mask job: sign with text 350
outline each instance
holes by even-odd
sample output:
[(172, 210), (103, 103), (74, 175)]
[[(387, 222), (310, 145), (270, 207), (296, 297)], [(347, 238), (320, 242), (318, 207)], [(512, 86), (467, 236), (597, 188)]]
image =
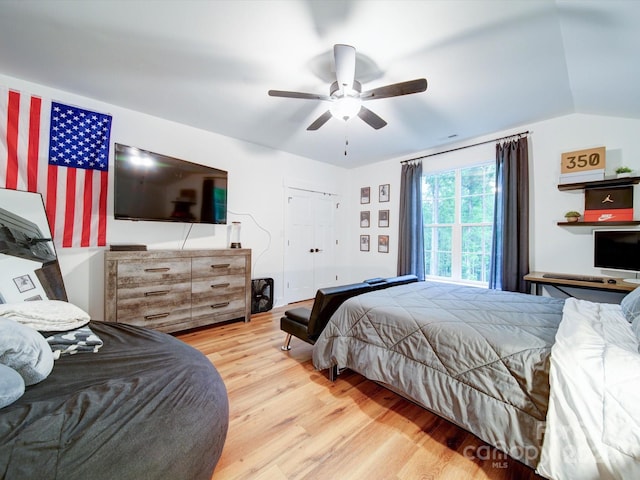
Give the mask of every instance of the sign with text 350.
[(570, 152), (562, 153), (561, 158), (561, 174), (580, 172), (605, 168), (606, 155), (606, 151), (605, 147), (597, 147), (594, 148)]

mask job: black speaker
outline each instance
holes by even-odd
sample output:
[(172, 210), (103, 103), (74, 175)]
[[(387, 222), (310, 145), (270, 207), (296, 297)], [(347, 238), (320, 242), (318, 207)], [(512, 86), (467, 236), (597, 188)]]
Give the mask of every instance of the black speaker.
[(252, 314), (264, 312), (271, 310), (273, 307), (273, 290), (274, 280), (271, 278), (260, 278), (258, 279), (252, 279), (251, 304), (251, 312)]

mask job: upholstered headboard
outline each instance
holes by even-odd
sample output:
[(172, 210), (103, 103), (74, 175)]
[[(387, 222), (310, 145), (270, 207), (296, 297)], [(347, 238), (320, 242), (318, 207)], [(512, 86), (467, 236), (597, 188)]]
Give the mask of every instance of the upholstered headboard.
[(24, 301), (51, 299), (68, 301), (66, 292), (44, 207), (42, 196), (38, 193), (34, 193), (0, 188), (0, 303), (14, 303)]

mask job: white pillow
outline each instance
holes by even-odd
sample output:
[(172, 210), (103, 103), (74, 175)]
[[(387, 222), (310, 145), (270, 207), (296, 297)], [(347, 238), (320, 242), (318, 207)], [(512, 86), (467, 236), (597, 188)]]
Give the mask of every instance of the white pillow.
[(37, 330), (44, 331), (65, 331), (75, 329), (86, 325), (90, 320), (89, 314), (73, 304), (67, 302), (55, 300), (40, 300), (0, 305), (0, 317), (5, 317)]
[(623, 298), (620, 304), (624, 315), (628, 322), (631, 323), (640, 315), (640, 287), (637, 287)]
[(26, 386), (35, 384), (45, 379), (53, 369), (54, 356), (50, 346), (42, 335), (38, 332), (6, 318), (0, 318), (0, 363), (17, 371), (23, 379)]
[(637, 339), (639, 343), (638, 351), (640, 352), (640, 315), (636, 317), (632, 323), (632, 330)]

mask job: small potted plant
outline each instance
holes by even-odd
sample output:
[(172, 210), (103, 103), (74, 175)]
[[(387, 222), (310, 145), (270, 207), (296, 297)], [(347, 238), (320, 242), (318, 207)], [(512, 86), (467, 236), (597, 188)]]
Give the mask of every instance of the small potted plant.
[(568, 211), (564, 215), (568, 223), (569, 222), (577, 222), (581, 216), (580, 212), (574, 211)]
[(616, 168), (617, 179), (618, 178), (630, 177), (632, 171), (629, 167), (623, 166)]

